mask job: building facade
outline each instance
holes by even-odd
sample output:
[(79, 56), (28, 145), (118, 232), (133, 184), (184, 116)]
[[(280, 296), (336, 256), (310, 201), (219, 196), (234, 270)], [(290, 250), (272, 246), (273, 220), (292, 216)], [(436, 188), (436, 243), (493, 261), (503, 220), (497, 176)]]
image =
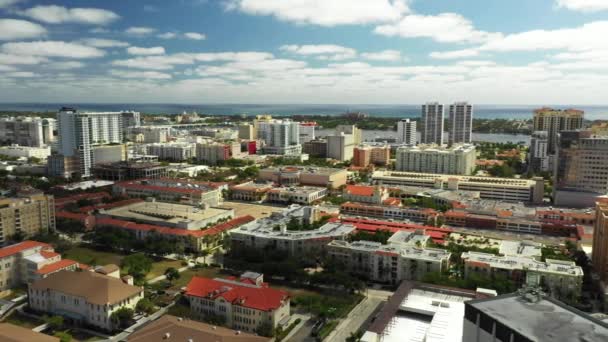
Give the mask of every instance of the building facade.
[(51, 154), (51, 148), (47, 146), (45, 147), (34, 147), (26, 146), (13, 145), (7, 146), (0, 147), (0, 155), (19, 158), (37, 158), (41, 160), (46, 160)]
[(593, 247), (592, 262), (594, 266), (594, 269), (602, 282), (608, 283), (608, 197), (604, 196), (599, 198), (596, 204), (596, 214), (593, 238)]
[(373, 164), (379, 166), (387, 166), (390, 162), (390, 155), (391, 149), (389, 145), (383, 144), (381, 145), (360, 145), (354, 148), (353, 155), (353, 160), (352, 165), (359, 167), (366, 167)]
[(216, 165), (221, 162), (240, 155), (241, 146), (238, 142), (226, 143), (209, 142), (207, 143), (200, 143), (196, 145), (196, 159), (210, 165)]
[(534, 110), (533, 127), (534, 131), (546, 131), (548, 134), (548, 153), (551, 154), (555, 153), (558, 142), (558, 134), (562, 131), (576, 130), (582, 128), (584, 117), (584, 111), (574, 109), (558, 110), (546, 107)]
[(266, 144), (263, 149), (265, 154), (289, 155), (299, 155), (302, 151), (302, 146), (300, 143), (300, 123), (289, 120), (276, 120), (272, 119), (268, 121), (257, 121), (257, 137), (266, 142)]
[(158, 156), (162, 160), (181, 161), (185, 161), (196, 158), (196, 145), (192, 143), (179, 143), (157, 143), (151, 144), (146, 146), (146, 153), (150, 155), (154, 155)]
[(403, 119), (397, 122), (397, 142), (410, 145), (416, 145), (417, 137), (417, 122), (409, 119)]
[(327, 143), (327, 158), (334, 159), (340, 161), (345, 161), (353, 159), (353, 152), (355, 145), (355, 140), (354, 135), (341, 133), (342, 134), (329, 136), (326, 137)]
[(259, 171), (258, 180), (267, 181), (286, 186), (295, 185), (307, 185), (327, 187), (337, 188), (346, 184), (348, 172), (344, 169), (317, 167), (295, 166), (286, 166), (275, 168), (266, 168)]
[(403, 146), (398, 148), (396, 154), (396, 164), (395, 169), (398, 171), (403, 171), (444, 174), (461, 175), (469, 175), (475, 170), (476, 164), (476, 150), (474, 145), (456, 145), (449, 147), (443, 147), (431, 145), (419, 145), (417, 146)]
[(432, 103), (428, 103), (422, 106), (422, 112), (420, 124), (420, 129), (421, 135), (420, 142), (423, 144), (432, 144), (443, 145), (444, 117), (444, 106), (436, 102)]
[(472, 142), (472, 132), (473, 110), (473, 106), (466, 102), (457, 102), (449, 106), (449, 145), (462, 143), (469, 144)]
[(40, 193), (38, 194), (26, 195), (9, 198), (0, 198), (0, 244), (4, 243), (14, 236), (19, 235), (23, 237), (30, 237), (42, 232), (54, 231), (55, 225), (54, 196)]
[(528, 158), (529, 167), (535, 172), (545, 172), (550, 170), (549, 166), (549, 156), (548, 151), (549, 137), (548, 132), (544, 131), (534, 131), (531, 137), (530, 147), (529, 151)]
[(29, 117), (5, 117), (0, 119), (0, 142), (4, 144), (15, 144), (23, 146), (36, 147), (42, 147), (50, 145), (55, 141), (56, 120), (51, 118)]

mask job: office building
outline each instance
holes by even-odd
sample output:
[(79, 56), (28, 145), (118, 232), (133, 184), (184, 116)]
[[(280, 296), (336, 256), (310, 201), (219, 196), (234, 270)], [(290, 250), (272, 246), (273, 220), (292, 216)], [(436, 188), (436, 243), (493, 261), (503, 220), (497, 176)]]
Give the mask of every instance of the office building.
[(241, 154), (241, 145), (237, 142), (228, 143), (210, 142), (196, 144), (196, 159), (203, 162), (208, 165), (216, 165), (227, 160), (231, 158), (238, 158)]
[(361, 144), (363, 139), (362, 132), (363, 131), (355, 126), (357, 125), (338, 125), (335, 130), (335, 134), (338, 135), (344, 134), (347, 135), (351, 135), (353, 136), (353, 140), (355, 145)]
[(97, 145), (112, 144), (119, 144), (123, 142), (124, 133), (123, 117), (121, 112), (80, 112), (71, 108), (62, 108), (57, 115), (58, 119), (59, 141), (59, 153), (66, 157), (75, 157), (78, 161), (79, 169), (79, 173), (83, 178), (87, 178), (91, 176), (91, 168), (95, 163), (92, 152), (92, 147)]
[(29, 284), (28, 293), (29, 306), (34, 310), (50, 315), (59, 315), (73, 320), (77, 323), (85, 324), (108, 331), (112, 331), (118, 328), (111, 318), (112, 314), (122, 308), (134, 309), (138, 301), (144, 297), (144, 289), (127, 283), (127, 279), (123, 280), (119, 278), (118, 266), (109, 264), (106, 268), (113, 271), (110, 275), (89, 271), (78, 272), (68, 271), (61, 271)]
[(403, 119), (397, 122), (397, 142), (410, 145), (415, 145), (417, 140), (417, 130), (416, 128), (417, 122), (409, 119)]
[(592, 264), (593, 262), (595, 272), (603, 283), (608, 283), (608, 196), (603, 196), (598, 198), (596, 205), (596, 214), (593, 237), (593, 243)]
[(42, 147), (51, 145), (55, 140), (56, 120), (51, 118), (29, 117), (4, 117), (0, 119), (0, 143), (8, 145), (13, 144), (32, 147)]
[(372, 179), (375, 184), (391, 186), (405, 186), (438, 189), (445, 189), (455, 191), (460, 190), (478, 192), (481, 199), (490, 199), (511, 202), (529, 202), (537, 204), (543, 203), (544, 189), (544, 180), (541, 176), (530, 179), (501, 178), (493, 177), (482, 177), (455, 175), (415, 173), (388, 171), (375, 171), (372, 176)]
[(428, 103), (422, 106), (422, 113), (420, 123), (420, 131), (421, 135), (420, 139), (420, 143), (425, 144), (430, 144), (443, 145), (444, 117), (444, 106), (436, 102), (432, 103)]
[(300, 155), (302, 151), (302, 147), (300, 143), (300, 126), (299, 122), (294, 122), (290, 120), (279, 120), (269, 119), (271, 120), (257, 121), (257, 135), (258, 139), (264, 140), (266, 144), (263, 149), (264, 154), (289, 155)]
[(554, 178), (554, 203), (559, 206), (572, 207), (593, 207), (597, 197), (608, 193), (608, 136), (593, 136), (590, 131), (562, 131), (559, 135), (559, 143), (555, 159), (556, 163)]
[(490, 298), (473, 300), (465, 302), (464, 320), (462, 341), (481, 342), (510, 342), (514, 341), (537, 342), (551, 341), (556, 342), (584, 341), (593, 342), (600, 342), (608, 340), (608, 324), (592, 317), (559, 301), (546, 296), (537, 290), (527, 289), (519, 292)]
[(217, 278), (213, 279), (194, 276), (187, 286), (185, 296), (189, 301), (192, 314), (203, 319), (210, 317), (221, 317), (227, 326), (236, 330), (252, 333), (256, 332), (258, 328), (264, 325), (268, 325), (274, 330), (280, 323), (288, 320), (290, 315), (290, 297), (286, 291), (270, 288), (269, 284), (263, 281), (263, 275), (252, 272), (246, 272), (238, 279), (229, 279)]
[(353, 159), (353, 153), (355, 145), (354, 135), (348, 134), (341, 133), (338, 135), (326, 136), (327, 144), (327, 158), (334, 159), (340, 161), (347, 161)]
[(472, 142), (472, 132), (473, 110), (473, 106), (466, 102), (457, 102), (449, 106), (449, 145), (462, 143), (469, 144)]
[(318, 167), (296, 166), (285, 166), (283, 167), (271, 167), (260, 170), (258, 176), (258, 180), (272, 182), (277, 184), (286, 186), (295, 185), (308, 185), (326, 187), (337, 188), (346, 184), (348, 172), (344, 169)]
[(546, 131), (548, 134), (548, 154), (555, 154), (558, 141), (558, 134), (562, 131), (576, 130), (582, 128), (584, 117), (584, 111), (574, 109), (558, 110), (546, 107), (534, 110), (534, 118), (533, 127), (534, 131)]
[(15, 235), (23, 237), (30, 237), (42, 233), (55, 230), (54, 196), (39, 193), (28, 195), (18, 195), (18, 197), (4, 198), (0, 198), (0, 244), (6, 243), (9, 239)]
[(127, 337), (127, 342), (161, 342), (167, 340), (172, 341), (182, 341), (186, 342), (193, 341), (243, 342), (271, 342), (270, 338), (263, 337), (253, 333), (246, 333), (239, 330), (237, 331), (223, 327), (174, 316), (170, 315), (163, 315), (158, 319), (142, 327)]
[(474, 145), (455, 145), (448, 147), (444, 147), (433, 145), (419, 145), (415, 146), (403, 146), (398, 148), (396, 154), (396, 162), (395, 169), (398, 171), (406, 171), (426, 173), (448, 174), (457, 175), (469, 175), (475, 170), (476, 164), (476, 150)]
[(327, 158), (327, 153), (328, 143), (326, 139), (314, 139), (316, 140), (311, 140), (303, 144), (303, 153), (307, 153), (310, 157), (321, 158)]
[(127, 162), (119, 162), (100, 164), (94, 166), (91, 171), (96, 178), (104, 180), (117, 181), (121, 181), (135, 179), (140, 179), (144, 178), (149, 179), (154, 179), (168, 176), (168, 166), (164, 166), (157, 162)]
[(195, 158), (196, 154), (196, 144), (186, 142), (182, 143), (178, 142), (174, 142), (172, 143), (158, 143), (150, 144), (146, 146), (146, 153), (149, 155), (154, 155), (158, 156), (160, 160), (183, 161), (187, 161)]
[(358, 167), (367, 167), (370, 165), (383, 166), (387, 166), (390, 162), (390, 155), (391, 149), (389, 145), (383, 144), (373, 145), (367, 144), (365, 145), (360, 145), (354, 148), (353, 153), (353, 160), (352, 165)]
[(448, 271), (450, 252), (443, 249), (424, 248), (429, 237), (417, 232), (400, 231), (394, 234), (388, 244), (384, 245), (378, 242), (366, 241), (356, 241), (352, 242), (336, 240), (329, 243), (327, 247), (329, 257), (344, 266), (347, 271), (367, 278), (373, 281), (396, 284), (404, 280), (411, 280), (420, 281), (427, 273)]
[(300, 143), (303, 144), (310, 141), (315, 139), (315, 132), (317, 125), (317, 123), (313, 121), (314, 122), (300, 122)]
[(0, 293), (6, 290), (21, 286), (46, 277), (56, 272), (63, 270), (75, 270), (80, 267), (79, 263), (75, 261), (67, 259), (62, 259), (60, 254), (55, 252), (52, 246), (48, 244), (35, 241), (26, 240), (15, 244), (0, 248), (0, 275)]
[(544, 172), (549, 171), (550, 167), (549, 162), (548, 146), (549, 142), (549, 137), (548, 132), (544, 131), (536, 131), (532, 133), (530, 145), (528, 156), (528, 160), (529, 166), (533, 172)]

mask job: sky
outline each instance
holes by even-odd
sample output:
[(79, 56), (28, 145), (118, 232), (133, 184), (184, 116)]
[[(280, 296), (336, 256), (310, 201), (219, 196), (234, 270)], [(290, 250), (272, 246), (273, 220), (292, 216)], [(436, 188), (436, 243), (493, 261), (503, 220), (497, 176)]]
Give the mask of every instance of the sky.
[(434, 101), (446, 103), (465, 100), (477, 104), (559, 104), (608, 105), (608, 0), (107, 0), (0, 0), (0, 102), (139, 103), (201, 103), (392, 104), (416, 104)]

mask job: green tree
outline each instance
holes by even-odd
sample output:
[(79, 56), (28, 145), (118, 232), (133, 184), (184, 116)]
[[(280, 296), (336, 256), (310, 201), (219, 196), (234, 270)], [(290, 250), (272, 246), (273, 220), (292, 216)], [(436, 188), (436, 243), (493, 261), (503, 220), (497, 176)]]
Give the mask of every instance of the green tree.
[(45, 316), (47, 315), (43, 316), (43, 320), (54, 330), (57, 330), (62, 328), (64, 324), (64, 318), (61, 316), (56, 315), (52, 316)]
[(121, 265), (125, 272), (133, 276), (135, 280), (141, 282), (143, 280), (147, 273), (149, 273), (152, 267), (152, 260), (141, 253), (137, 253), (128, 256), (123, 259)]
[(266, 322), (264, 323), (263, 323), (256, 328), (256, 333), (261, 336), (269, 337), (273, 337), (274, 336), (274, 332), (271, 324), (267, 322)]
[(164, 273), (165, 276), (168, 281), (172, 282), (172, 281), (180, 278), (180, 274), (178, 270), (177, 269), (173, 267), (168, 267)]
[(148, 298), (143, 298), (137, 302), (135, 310), (140, 313), (152, 314), (154, 312), (155, 306)]
[(133, 322), (134, 310), (124, 307), (112, 313), (110, 317), (112, 323), (114, 328), (121, 328), (123, 329), (131, 325), (132, 320)]
[(57, 331), (59, 332), (55, 332), (54, 336), (58, 338), (59, 338), (60, 342), (71, 342), (73, 338), (72, 337), (67, 331)]

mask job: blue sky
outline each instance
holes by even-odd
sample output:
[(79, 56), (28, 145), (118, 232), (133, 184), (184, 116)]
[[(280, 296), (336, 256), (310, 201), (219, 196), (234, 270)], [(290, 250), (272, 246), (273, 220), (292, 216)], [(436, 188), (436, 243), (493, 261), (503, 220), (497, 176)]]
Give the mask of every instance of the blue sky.
[(608, 77), (608, 0), (243, 0), (80, 0), (66, 1), (0, 0), (0, 102), (71, 102), (256, 103), (332, 103), (415, 104), (435, 100), (445, 102), (465, 100), (480, 104), (606, 104)]

